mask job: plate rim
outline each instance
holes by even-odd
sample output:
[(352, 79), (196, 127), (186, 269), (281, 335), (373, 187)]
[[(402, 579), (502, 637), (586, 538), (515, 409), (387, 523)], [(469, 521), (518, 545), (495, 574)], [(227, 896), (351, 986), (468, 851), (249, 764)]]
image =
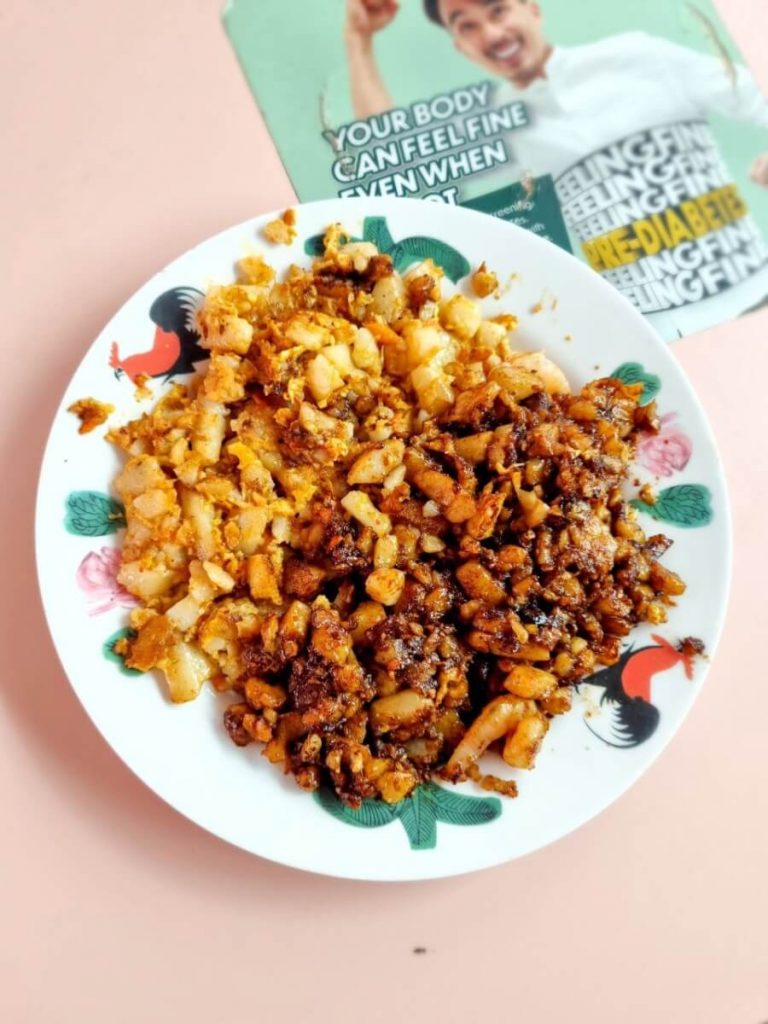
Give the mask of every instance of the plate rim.
[[(643, 761), (624, 776), (618, 790), (605, 802), (557, 835), (520, 854), (495, 850), (489, 858), (478, 857), (465, 866), (436, 865), (427, 872), (404, 872), (398, 863), (396, 871), (368, 873), (363, 862), (360, 870), (319, 868), (311, 865), (311, 857), (277, 856), (255, 850), (209, 824), (156, 789), (143, 770), (130, 763), (109, 740), (66, 667), (55, 635), (43, 578), (40, 537), (46, 517), (42, 507), (44, 479), (58, 423), (70, 385), (116, 317), (174, 265), (224, 235), (240, 231), (256, 233), (264, 223), (281, 215), (283, 208), (254, 215), (215, 232), (175, 256), (139, 284), (115, 310), (82, 353), (66, 381), (61, 398), (56, 405), (40, 459), (35, 494), (34, 548), (37, 584), (48, 633), (63, 674), (87, 716), (113, 754), (159, 799), (209, 834), (249, 854), (292, 869), (326, 877), (368, 882), (414, 882), (460, 876), (511, 863), (561, 841), (587, 825), (622, 797), (649, 771), (680, 731), (702, 691), (719, 648), (726, 619), (733, 577), (733, 521), (728, 481), (717, 441), (706, 411), (686, 373), (672, 351), (639, 311), (607, 281), (569, 253), (543, 238), (512, 223), (497, 218), (510, 233), (510, 241), (523, 236), (526, 242), (569, 261), (573, 277), (590, 282), (590, 288), (597, 288), (646, 335), (649, 345), (673, 370), (688, 402), (698, 410), (701, 430), (696, 433), (714, 454), (715, 483), (722, 501), (718, 506), (725, 546), (721, 554), (724, 576), (711, 626), (712, 639), (705, 667), (700, 672), (696, 692), (677, 715), (675, 725), (654, 751), (648, 751)], [(345, 221), (386, 212), (385, 208), (422, 207), (425, 200), (388, 197), (365, 197), (349, 199), (332, 198), (292, 204), (300, 220), (302, 211), (316, 211), (324, 207), (348, 211)], [(490, 215), (454, 205), (450, 215), (482, 224)]]

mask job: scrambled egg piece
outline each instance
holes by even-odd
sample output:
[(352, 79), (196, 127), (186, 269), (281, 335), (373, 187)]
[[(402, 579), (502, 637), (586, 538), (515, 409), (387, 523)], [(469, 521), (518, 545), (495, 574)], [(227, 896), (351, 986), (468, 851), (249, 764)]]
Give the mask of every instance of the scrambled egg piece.
[(108, 417), (115, 411), (114, 405), (102, 403), (91, 397), (78, 400), (68, 407), (68, 411), (77, 416), (80, 421), (79, 434), (85, 434), (89, 433), (107, 421)]
[(263, 229), (264, 237), (270, 242), (274, 244), (279, 244), (290, 245), (296, 237), (296, 228), (295, 230), (296, 218), (295, 211), (290, 209), (285, 211), (281, 217), (269, 222)]

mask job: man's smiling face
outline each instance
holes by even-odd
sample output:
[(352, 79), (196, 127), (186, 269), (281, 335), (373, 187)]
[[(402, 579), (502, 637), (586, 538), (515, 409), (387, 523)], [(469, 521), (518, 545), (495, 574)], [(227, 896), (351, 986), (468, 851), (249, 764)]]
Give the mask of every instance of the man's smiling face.
[(467, 57), (493, 73), (504, 77), (521, 87), (525, 87), (536, 78), (542, 76), (551, 48), (544, 38), (540, 8), (537, 4), (526, 0), (439, 0), (439, 14), (444, 25), (453, 36), (457, 49)]

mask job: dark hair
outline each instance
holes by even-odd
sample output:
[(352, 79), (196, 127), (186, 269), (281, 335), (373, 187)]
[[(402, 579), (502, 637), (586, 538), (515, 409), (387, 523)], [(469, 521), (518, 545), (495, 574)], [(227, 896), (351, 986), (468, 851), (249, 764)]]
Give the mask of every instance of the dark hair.
[(444, 24), (440, 16), (439, 9), (439, 0), (424, 0), (424, 7), (426, 16), (432, 21), (444, 28)]
[[(435, 23), (443, 28), (446, 27), (440, 15), (439, 8), (440, 0), (423, 0), (425, 13), (428, 18)], [(494, 0), (481, 0), (481, 2), (488, 4), (492, 3)]]

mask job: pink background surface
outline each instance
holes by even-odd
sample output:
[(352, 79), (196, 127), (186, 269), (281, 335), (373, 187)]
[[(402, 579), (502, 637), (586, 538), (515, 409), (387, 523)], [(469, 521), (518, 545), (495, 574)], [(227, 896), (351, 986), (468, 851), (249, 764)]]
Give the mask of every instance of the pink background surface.
[[(3, 165), (2, 222), (2, 518), (3, 612), (0, 618), (3, 681), (0, 708), (0, 906), (0, 1019), (10, 1022), (202, 1022), (251, 1019), (293, 1022), (514, 1020), (642, 1024), (760, 1024), (768, 1019), (768, 852), (766, 674), (764, 666), (768, 447), (765, 443), (768, 311), (681, 342), (674, 347), (711, 416), (732, 488), (736, 567), (726, 631), (702, 697), (671, 747), (626, 797), (583, 830), (535, 856), (483, 874), (427, 884), (382, 886), (325, 880), (271, 865), (213, 839), (160, 802), (113, 755), (87, 720), (58, 666), (40, 610), (33, 566), (33, 498), (40, 455), (53, 409), (82, 352), (117, 307), (154, 271), (192, 243), (255, 213), (291, 202), (293, 194), (219, 25), (219, 0), (71, 0), (60, 2), (5, 0), (0, 13)], [(768, 91), (768, 7), (764, 0), (729, 0), (725, 19)]]

